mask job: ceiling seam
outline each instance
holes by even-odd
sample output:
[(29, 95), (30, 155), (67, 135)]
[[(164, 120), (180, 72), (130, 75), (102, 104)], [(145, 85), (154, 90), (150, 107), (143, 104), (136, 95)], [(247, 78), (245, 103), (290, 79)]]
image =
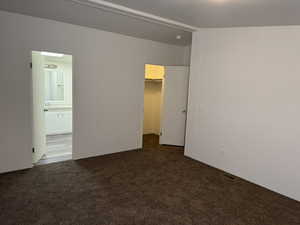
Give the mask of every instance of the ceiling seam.
[(67, 0), (75, 3), (95, 8), (111, 12), (138, 19), (146, 21), (152, 23), (154, 23), (178, 29), (189, 32), (193, 32), (198, 30), (200, 28), (192, 26), (183, 23), (168, 19), (158, 16), (140, 11), (132, 9), (127, 7), (112, 3), (101, 0)]

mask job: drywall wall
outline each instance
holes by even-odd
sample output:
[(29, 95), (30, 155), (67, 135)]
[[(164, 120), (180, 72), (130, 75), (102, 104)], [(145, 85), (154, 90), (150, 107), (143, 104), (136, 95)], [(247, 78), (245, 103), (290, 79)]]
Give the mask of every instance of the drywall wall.
[(193, 41), (187, 130), (185, 155), (226, 171), (300, 201), (300, 176), (298, 172), (300, 168), (299, 160), (300, 156), (300, 121), (299, 117), (300, 113), (300, 26), (291, 26), (289, 27), (233, 28), (221, 29), (202, 29), (194, 34)]
[(144, 103), (144, 134), (155, 134), (159, 135), (160, 131), (161, 109), (162, 87), (162, 82), (154, 81), (147, 81), (145, 82)]
[(74, 87), (73, 100), (73, 127), (74, 131), (73, 138), (73, 155), (75, 159), (134, 149), (142, 147), (142, 129), (144, 86), (144, 68), (146, 63), (170, 65), (187, 63), (186, 53), (188, 48), (160, 43), (126, 36), (59, 22), (0, 11), (1, 40), (0, 45), (0, 104), (1, 108), (0, 123), (0, 172), (3, 172), (31, 167), (32, 158), (31, 153), (32, 144), (31, 113), (31, 71), (29, 67), (32, 50), (58, 52), (73, 55), (73, 79)]
[(144, 115), (143, 130), (143, 134), (152, 134), (153, 132), (153, 115), (152, 110), (153, 112), (152, 101), (153, 97), (152, 90), (152, 86), (150, 82), (145, 82), (144, 99)]

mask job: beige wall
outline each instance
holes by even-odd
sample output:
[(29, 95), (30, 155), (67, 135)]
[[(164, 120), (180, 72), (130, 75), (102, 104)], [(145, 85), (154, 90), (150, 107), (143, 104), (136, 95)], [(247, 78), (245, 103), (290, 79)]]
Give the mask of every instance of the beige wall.
[(202, 29), (193, 35), (192, 60), (185, 155), (249, 180), (300, 201), (300, 162), (300, 116), (300, 26), (291, 26), (289, 27), (262, 27), (215, 29)]
[(190, 50), (184, 47), (170, 45), (74, 25), (38, 18), (0, 11), (0, 27), (1, 31), (0, 50), (0, 147), (0, 172), (4, 172), (32, 167), (32, 128), (31, 72), (29, 65), (31, 58), (31, 50), (57, 52), (73, 55), (73, 76), (74, 90), (73, 101), (73, 157), (76, 159), (118, 152), (142, 147), (142, 128), (144, 88), (144, 76), (145, 64), (149, 63), (153, 64), (176, 65), (188, 63), (186, 53)]
[(159, 134), (160, 132), (160, 124), (161, 104), (162, 82), (148, 81), (146, 82), (145, 82), (144, 103), (144, 134)]

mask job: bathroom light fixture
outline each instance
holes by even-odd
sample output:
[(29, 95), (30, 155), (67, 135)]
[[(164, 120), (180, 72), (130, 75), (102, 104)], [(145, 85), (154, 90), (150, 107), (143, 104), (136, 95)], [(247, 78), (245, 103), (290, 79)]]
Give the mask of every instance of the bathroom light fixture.
[(44, 68), (49, 69), (56, 69), (58, 66), (54, 64), (45, 64)]
[(41, 55), (46, 56), (58, 57), (62, 57), (65, 55), (60, 53), (47, 52), (43, 51), (42, 50)]

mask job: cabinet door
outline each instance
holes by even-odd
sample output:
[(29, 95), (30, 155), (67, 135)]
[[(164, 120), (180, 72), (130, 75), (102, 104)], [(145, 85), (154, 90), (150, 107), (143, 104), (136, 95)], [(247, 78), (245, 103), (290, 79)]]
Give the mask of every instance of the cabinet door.
[(51, 135), (68, 133), (72, 133), (72, 112), (70, 111), (52, 111), (54, 112), (48, 111), (50, 112), (46, 112), (46, 130), (47, 135)]
[(59, 115), (59, 122), (60, 120), (59, 127), (60, 133), (72, 133), (72, 112), (67, 111), (65, 112), (61, 112)]
[(59, 116), (58, 112), (46, 112), (46, 133), (47, 135), (51, 135), (58, 134), (59, 132), (59, 119), (58, 115)]

